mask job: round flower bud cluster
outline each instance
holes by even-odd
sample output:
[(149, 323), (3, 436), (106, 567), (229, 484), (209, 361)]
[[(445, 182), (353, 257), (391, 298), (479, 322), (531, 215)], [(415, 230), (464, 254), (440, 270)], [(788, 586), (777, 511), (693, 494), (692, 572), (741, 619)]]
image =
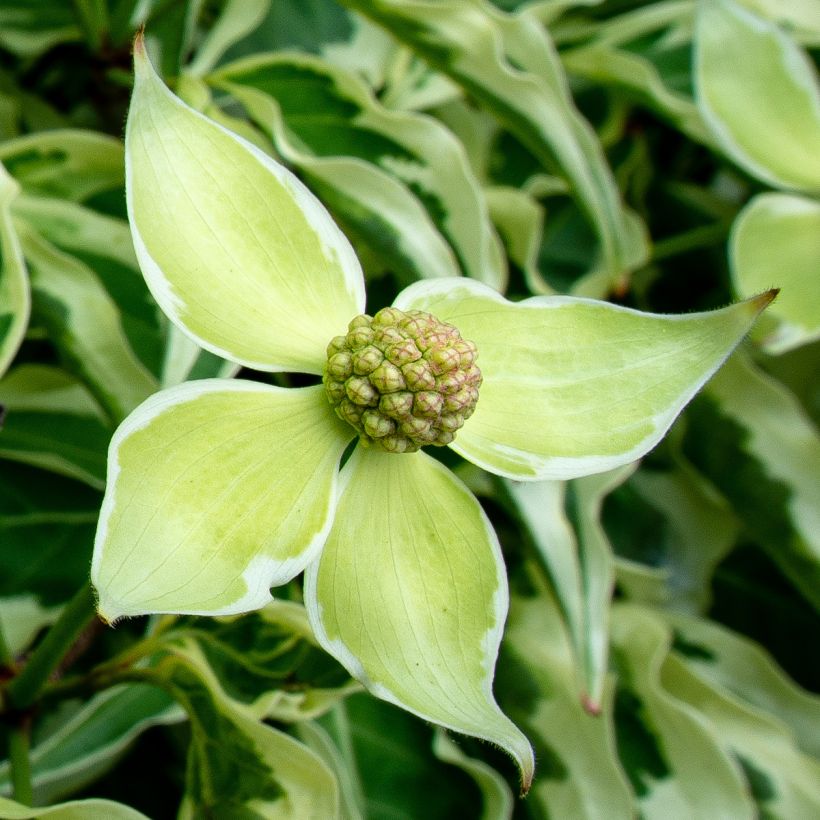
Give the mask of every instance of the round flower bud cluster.
[(360, 315), (350, 321), (347, 335), (335, 337), (328, 346), (323, 381), (330, 401), (339, 417), (351, 424), (358, 432), (362, 442), (394, 453), (413, 452), (426, 445), (442, 446), (450, 443), (475, 408), (482, 377), (475, 363), (477, 352), (475, 344), (463, 339), (456, 328), (423, 311), (404, 311), (388, 306), (372, 316)]

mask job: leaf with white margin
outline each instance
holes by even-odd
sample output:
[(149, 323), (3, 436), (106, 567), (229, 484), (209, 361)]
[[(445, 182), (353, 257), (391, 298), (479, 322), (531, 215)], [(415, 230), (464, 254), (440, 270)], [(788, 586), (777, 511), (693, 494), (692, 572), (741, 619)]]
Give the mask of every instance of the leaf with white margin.
[(815, 427), (794, 395), (779, 382), (758, 369), (744, 355), (736, 355), (726, 366), (687, 412), (683, 453), (728, 501), (753, 541), (761, 545), (809, 601), (820, 608), (820, 438)]
[(122, 312), (94, 271), (77, 257), (64, 253), (41, 236), (26, 223), (18, 221), (18, 228), (24, 252), (29, 265), (34, 314), (45, 324), (54, 343), (79, 374), (114, 421), (120, 421), (143, 400), (157, 389), (157, 381), (133, 350), (124, 330)]
[(623, 604), (614, 606), (612, 612), (612, 654), (619, 679), (619, 686), (635, 704), (635, 710), (646, 732), (650, 733), (664, 774), (639, 768), (630, 774), (640, 787), (637, 792), (641, 817), (731, 818), (750, 820), (756, 816), (750, 794), (738, 763), (722, 749), (718, 732), (690, 705), (677, 699), (662, 687), (661, 671), (671, 644), (670, 631), (653, 611), (636, 606)]
[(296, 389), (276, 388), (254, 382), (215, 379), (189, 382), (153, 395), (119, 427), (110, 444), (108, 482), (95, 543), (91, 576), (98, 593), (100, 614), (107, 620), (147, 613), (234, 614), (262, 607), (271, 599), (269, 587), (284, 583), (299, 573), (321, 548), (331, 524), (335, 500), (337, 467), (353, 431), (333, 414), (321, 385)]
[(730, 692), (741, 701), (758, 711), (770, 714), (789, 727), (803, 751), (820, 759), (820, 736), (816, 730), (820, 720), (820, 697), (800, 687), (786, 674), (769, 653), (759, 644), (714, 622), (678, 613), (665, 613), (664, 618), (673, 626), (674, 638), (673, 648), (685, 658), (688, 667), (717, 688)]
[(353, 771), (351, 763), (337, 746), (328, 731), (315, 721), (303, 720), (294, 725), (293, 730), (297, 738), (321, 758), (334, 774), (338, 783), (342, 816), (347, 820), (365, 820), (365, 814), (363, 810), (364, 798), (358, 778), (358, 773)]
[(165, 87), (148, 60), (141, 36), (135, 42), (135, 85), (126, 130), (126, 184), (128, 211), (138, 259), (150, 289), (165, 313), (203, 347), (221, 356), (258, 369), (321, 373), (326, 357), (326, 344), (364, 309), (364, 284), (359, 263), (350, 245), (321, 204), (296, 177), (257, 148), (189, 107)]
[(8, 820), (38, 820), (43, 817), (52, 820), (150, 820), (144, 814), (123, 804), (111, 800), (94, 798), (73, 801), (50, 807), (29, 807), (4, 797), (0, 796), (0, 816)]
[(309, 566), (305, 576), (305, 603), (318, 641), (375, 695), (447, 728), (498, 744), (518, 763), (524, 791), (530, 786), (533, 770), (532, 748), (526, 738), (498, 708), (492, 694), (492, 677), (508, 603), (505, 573), (497, 538), (474, 496), (442, 464), (423, 453), (396, 455), (359, 447), (345, 466), (336, 520), (320, 559)]
[(267, 817), (297, 820), (308, 818), (335, 820), (339, 815), (339, 794), (335, 777), (319, 756), (290, 736), (264, 723), (243, 706), (226, 697), (210, 668), (194, 655), (187, 652), (184, 642), (153, 667), (135, 670), (133, 675), (160, 686), (173, 695), (188, 714), (191, 730), (185, 795), (177, 817), (183, 820), (206, 817)]
[(511, 820), (513, 813), (515, 801), (509, 786), (501, 774), (481, 759), (468, 756), (443, 730), (438, 729), (434, 735), (433, 748), (434, 754), (442, 761), (459, 767), (469, 775), (480, 789), (483, 800), (482, 820)]
[(361, 685), (350, 678), (347, 672), (319, 646), (310, 627), (304, 606), (293, 601), (273, 600), (259, 611), (223, 618), (199, 618), (184, 627), (190, 654), (195, 653), (200, 662), (209, 666), (227, 696), (247, 706), (257, 717), (290, 723), (318, 717), (348, 695), (361, 690)]
[[(336, 212), (341, 220), (364, 211), (360, 229), (374, 223), (367, 237), (371, 242), (379, 227), (388, 229), (390, 236), (383, 241), (391, 268), (396, 255), (405, 264), (418, 269), (412, 279), (464, 273), (501, 290), (506, 282), (506, 269), (478, 182), (470, 169), (463, 146), (441, 123), (431, 117), (411, 112), (390, 110), (380, 103), (360, 77), (310, 55), (256, 55), (227, 65), (207, 79), (228, 91), (245, 106), (252, 117), (270, 135), (282, 156), (301, 170), (310, 184), (317, 175), (324, 201), (338, 201)], [(381, 208), (377, 200), (380, 186), (392, 192), (395, 208)], [(402, 223), (401, 210), (413, 215), (412, 227)], [(324, 197), (326, 187), (334, 191), (335, 197)], [(388, 226), (383, 221), (393, 212)], [(361, 190), (356, 182), (363, 176)]]
[(605, 471), (638, 459), (658, 443), (681, 410), (727, 357), (749, 329), (757, 315), (773, 298), (772, 292), (716, 311), (675, 316), (644, 313), (602, 302), (563, 296), (538, 296), (514, 304), (480, 283), (464, 280), (418, 282), (402, 291), (394, 302), (399, 309), (422, 309), (457, 327), (463, 337), (476, 343), (483, 380), (476, 409), (450, 446), (462, 456), (489, 471), (512, 479), (567, 479)]
[(77, 479), (97, 489), (103, 489), (105, 481), (105, 453), (112, 434), (108, 419), (85, 385), (73, 376), (55, 367), (38, 364), (22, 364), (12, 369), (0, 382), (0, 402), (7, 410), (0, 442), (0, 457), (32, 465)]
[(694, 75), (697, 103), (710, 130), (727, 155), (753, 175), (774, 186), (810, 191), (820, 191), (820, 95), (815, 72), (805, 53), (775, 25), (759, 18), (729, 0), (708, 0), (699, 3), (694, 44)]
[[(153, 686), (137, 683), (115, 686), (94, 696), (61, 725), (51, 727), (49, 734), (38, 738), (31, 750), (32, 784), (35, 803), (40, 805), (52, 803), (83, 788), (97, 779), (117, 762), (141, 733), (154, 726), (175, 724), (185, 719), (184, 714), (165, 691)], [(10, 766), (4, 761), (0, 766), (0, 792), (5, 791), (11, 783)]]
[(690, 93), (684, 92), (681, 87), (687, 85), (688, 77), (682, 77), (679, 54), (684, 47), (688, 50), (694, 16), (692, 3), (672, 1), (652, 3), (626, 14), (618, 15), (595, 27), (589, 40), (562, 53), (562, 62), (570, 75), (579, 76), (588, 81), (620, 90), (657, 113), (695, 141), (710, 145), (711, 139)]
[(23, 194), (14, 204), (14, 216), (21, 218), (43, 238), (69, 257), (68, 265), (75, 269), (78, 262), (92, 270), (120, 311), (119, 323), (130, 347), (145, 367), (155, 375), (159, 374), (167, 322), (149, 292), (138, 266), (127, 221), (102, 214), (83, 205), (61, 199)]
[(545, 28), (531, 14), (504, 14), (489, 2), (470, 0), (446, 0), (436, 3), (409, 0), (344, 0), (345, 5), (356, 9), (389, 30), (397, 38), (438, 69), (450, 76), (487, 108), (548, 168), (557, 165), (572, 187), (573, 194), (600, 239), (601, 268), (611, 283), (620, 281), (624, 274), (647, 259), (646, 241), (643, 230), (635, 231), (628, 220), (613, 176), (594, 131), (575, 106), (559, 57)]
[(213, 68), (228, 49), (247, 35), (255, 31), (270, 9), (271, 0), (226, 0), (223, 8), (217, 19), (207, 32), (197, 48), (195, 56), (186, 67), (186, 73), (199, 77)]
[(27, 594), (9, 597), (0, 597), (0, 632), (3, 636), (10, 656), (16, 657), (23, 653), (43, 627), (51, 625), (56, 619), (60, 611), (60, 607), (42, 607), (35, 596)]
[[(660, 590), (655, 590), (653, 604), (669, 609), (692, 612), (706, 611), (711, 601), (711, 579), (716, 567), (736, 543), (739, 525), (729, 503), (696, 472), (684, 463), (669, 471), (640, 470), (631, 478), (631, 484), (644, 501), (663, 515), (666, 521), (668, 540), (661, 566), (649, 566), (619, 559), (617, 565), (619, 583), (639, 580), (641, 572), (662, 577)], [(628, 597), (635, 601), (642, 597), (627, 590)]]
[(820, 7), (815, 0), (789, 0), (788, 4), (780, 0), (739, 0), (740, 4), (749, 10), (778, 24), (800, 43), (809, 46), (820, 46)]
[(532, 817), (578, 818), (616, 820), (632, 820), (636, 817), (635, 802), (617, 754), (615, 728), (613, 724), (613, 676), (608, 676), (601, 700), (601, 713), (595, 717), (585, 710), (578, 695), (578, 675), (576, 658), (558, 605), (542, 574), (528, 563), (515, 570), (519, 574), (512, 582), (512, 588), (527, 589), (525, 594), (512, 594), (509, 619), (501, 652), (497, 681), (500, 702), (533, 740), (540, 767), (528, 800), (542, 811), (531, 808)]
[(767, 316), (779, 320), (774, 332), (763, 337), (762, 346), (768, 353), (779, 354), (820, 338), (820, 202), (788, 194), (766, 193), (758, 196), (747, 205), (734, 223), (730, 239), (730, 258), (733, 282), (737, 293), (744, 297), (776, 284), (782, 292)]
[(758, 807), (760, 817), (801, 818), (817, 817), (820, 812), (820, 762), (798, 750), (792, 734), (784, 724), (736, 699), (727, 691), (711, 686), (692, 671), (685, 660), (671, 653), (665, 660), (661, 672), (661, 683), (670, 694), (695, 708), (714, 729), (724, 750), (737, 759), (743, 769)]
[(26, 192), (81, 202), (99, 193), (121, 187), (123, 183), (123, 146), (119, 140), (98, 132), (72, 129), (56, 129), (22, 136), (0, 144), (0, 159)]
[(503, 186), (496, 186), (485, 189), (485, 194), (490, 211), (490, 215), (504, 242), (508, 256), (522, 272), (528, 288), (534, 294), (550, 294), (555, 292), (538, 269), (538, 257), (540, 249), (544, 220), (544, 208), (536, 198), (526, 191), (518, 188)]
[(19, 184), (11, 177), (0, 162), (0, 377), (4, 374), (15, 355), (28, 325), (31, 301), (26, 268), (19, 240), (12, 221), (10, 206), (20, 190)]
[(579, 567), (582, 579), (581, 602), (584, 618), (580, 646), (583, 652), (579, 659), (586, 684), (585, 706), (594, 712), (599, 710), (608, 672), (608, 634), (611, 600), (615, 576), (613, 549), (601, 521), (601, 513), (604, 499), (633, 473), (638, 464), (630, 463), (610, 471), (577, 479), (569, 483), (567, 494), (567, 510), (577, 530)]
[(608, 646), (609, 608), (614, 580), (614, 568), (612, 548), (600, 522), (600, 514), (604, 498), (634, 471), (636, 464), (629, 464), (613, 471), (576, 480), (570, 484), (557, 481), (522, 482), (505, 481), (505, 487), (530, 533), (539, 555), (551, 579), (570, 637), (583, 688), (582, 699), (591, 713), (598, 713), (606, 681)]

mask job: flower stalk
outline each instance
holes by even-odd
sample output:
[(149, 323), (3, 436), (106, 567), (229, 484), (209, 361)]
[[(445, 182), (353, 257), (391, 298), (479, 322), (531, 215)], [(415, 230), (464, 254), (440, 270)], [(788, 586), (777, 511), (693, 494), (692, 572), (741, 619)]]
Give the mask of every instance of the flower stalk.
[(86, 626), (96, 617), (95, 608), (95, 598), (90, 583), (85, 583), (66, 605), (61, 614), (29, 659), (18, 675), (13, 678), (6, 689), (6, 698), (9, 706), (15, 711), (24, 711), (34, 704), (52, 674), (58, 667)]

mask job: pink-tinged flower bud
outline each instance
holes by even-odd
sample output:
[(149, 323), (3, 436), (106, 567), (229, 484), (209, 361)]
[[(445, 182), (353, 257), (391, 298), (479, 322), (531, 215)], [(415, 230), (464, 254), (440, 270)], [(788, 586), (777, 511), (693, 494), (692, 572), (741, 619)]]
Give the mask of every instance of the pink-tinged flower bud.
[(455, 434), (475, 408), (482, 376), (475, 363), (477, 352), (474, 343), (462, 339), (457, 329), (422, 311), (404, 311), (390, 307), (378, 311), (375, 316), (359, 315), (350, 322), (347, 335), (334, 338), (328, 346), (328, 358), (323, 378), (328, 398), (338, 416), (354, 427), (363, 443), (393, 453), (413, 452), (428, 444), (443, 446), (453, 441)]

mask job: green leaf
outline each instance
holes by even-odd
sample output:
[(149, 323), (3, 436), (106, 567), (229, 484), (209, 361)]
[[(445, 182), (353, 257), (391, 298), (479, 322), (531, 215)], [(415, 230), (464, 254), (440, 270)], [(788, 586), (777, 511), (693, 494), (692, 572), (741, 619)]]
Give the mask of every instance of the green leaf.
[(607, 20), (595, 27), (593, 36), (579, 46), (561, 53), (562, 61), (569, 74), (579, 76), (591, 82), (624, 91), (632, 99), (655, 112), (696, 141), (709, 144), (711, 138), (691, 95), (689, 70), (693, 21), (693, 3), (670, 2), (654, 2)]
[[(653, 603), (666, 609), (693, 612), (706, 611), (711, 599), (710, 584), (715, 568), (734, 546), (739, 530), (738, 522), (729, 505), (696, 471), (681, 466), (667, 472), (647, 469), (640, 470), (631, 478), (630, 485), (643, 501), (663, 516), (665, 533), (654, 530), (653, 546), (663, 554), (649, 567), (644, 563), (619, 559), (617, 565), (618, 581), (630, 599), (649, 604)], [(640, 570), (661, 573), (660, 589), (654, 589), (647, 600), (629, 582), (637, 582)], [(630, 516), (630, 510), (624, 509), (623, 516)]]
[[(30, 595), (22, 595), (11, 597), (0, 597), (0, 632), (5, 640), (10, 657), (16, 658), (26, 650), (37, 635), (45, 627), (51, 625), (59, 614), (59, 607), (42, 607), (38, 602), (36, 596)], [(2, 764), (0, 764), (0, 782), (2, 782)]]
[(820, 101), (815, 72), (806, 56), (792, 40), (774, 25), (753, 15), (730, 0), (708, 0), (699, 4), (695, 42), (695, 78), (698, 106), (714, 137), (729, 157), (751, 174), (774, 186), (811, 191), (820, 191)]
[(4, 374), (15, 355), (27, 328), (30, 310), (30, 295), (25, 263), (19, 241), (11, 218), (10, 205), (20, 191), (19, 186), (0, 163), (0, 378)]
[(482, 820), (511, 820), (514, 807), (514, 797), (507, 783), (499, 773), (481, 759), (469, 757), (443, 730), (438, 730), (434, 736), (433, 750), (437, 757), (444, 762), (452, 764), (462, 769), (473, 778), (481, 790), (484, 801)]
[[(348, 792), (354, 808), (350, 816), (377, 820), (412, 820), (423, 817), (433, 820), (480, 816), (481, 796), (473, 781), (460, 769), (435, 757), (433, 753), (434, 733), (429, 725), (395, 706), (362, 693), (351, 697), (317, 721), (318, 728), (324, 730), (325, 742), (333, 743), (337, 766), (341, 765), (348, 780)], [(299, 733), (310, 724), (297, 724)]]
[(332, 520), (338, 463), (353, 431), (332, 412), (321, 386), (286, 390), (249, 381), (205, 380), (187, 383), (155, 394), (126, 419), (115, 434), (110, 449), (108, 482), (95, 544), (92, 578), (99, 594), (99, 610), (109, 622), (121, 616), (157, 612), (204, 614), (231, 614), (259, 608), (270, 600), (269, 588), (297, 575), (321, 548)]
[(808, 755), (820, 758), (820, 736), (816, 730), (820, 719), (820, 698), (796, 685), (780, 668), (769, 653), (756, 643), (713, 622), (681, 614), (671, 613), (664, 616), (674, 629), (674, 649), (685, 658), (687, 666), (718, 690), (728, 692), (759, 714), (766, 713), (789, 727), (800, 748)]
[(109, 136), (91, 131), (60, 129), (26, 135), (0, 144), (0, 160), (23, 187), (24, 192), (66, 199), (78, 202), (84, 201), (99, 193), (123, 187), (123, 147), (121, 142)]
[(198, 619), (184, 630), (189, 646), (195, 646), (199, 657), (211, 668), (226, 695), (248, 706), (258, 717), (290, 722), (314, 718), (322, 714), (347, 695), (361, 689), (359, 684), (351, 680), (343, 668), (320, 648), (312, 633), (304, 607), (293, 601), (273, 601), (257, 612), (237, 617), (214, 619)]
[(265, 370), (291, 369), (320, 374), (326, 358), (325, 347), (364, 306), (364, 287), (360, 267), (351, 247), (322, 206), (297, 179), (263, 152), (194, 111), (167, 90), (152, 68), (139, 38), (135, 45), (135, 85), (126, 132), (126, 164), (128, 209), (138, 259), (151, 291), (166, 314), (206, 349), (241, 363)]
[(763, 339), (764, 350), (776, 355), (820, 338), (820, 289), (817, 285), (817, 261), (820, 257), (820, 202), (786, 194), (768, 193), (759, 195), (744, 208), (733, 226), (730, 244), (733, 282), (737, 294), (747, 296), (773, 284), (780, 288), (779, 298), (773, 303), (769, 316), (779, 321), (775, 331)]
[(515, 479), (564, 479), (604, 471), (635, 460), (657, 444), (683, 407), (717, 369), (748, 330), (757, 314), (773, 299), (771, 293), (710, 313), (667, 316), (639, 312), (601, 302), (561, 296), (541, 296), (513, 304), (479, 283), (467, 279), (418, 282), (403, 291), (395, 301), (396, 307), (422, 309), (459, 328), (463, 337), (477, 343), (478, 363), (484, 379), (475, 412), (466, 422), (451, 447), (462, 456), (491, 472)]
[(382, 253), (388, 265), (411, 279), (464, 274), (502, 289), (506, 273), (484, 199), (460, 143), (437, 120), (416, 113), (392, 111), (380, 104), (360, 78), (309, 55), (260, 55), (226, 66), (209, 79), (241, 100), (258, 124), (270, 135), (282, 156), (301, 170), (329, 204), (338, 205), (336, 212)]
[(601, 245), (601, 266), (613, 283), (646, 258), (644, 235), (629, 228), (614, 180), (593, 130), (575, 108), (559, 59), (545, 30), (531, 15), (505, 15), (487, 3), (452, 0), (433, 4), (412, 0), (379, 0), (372, 2), (345, 0), (345, 4), (360, 11), (388, 30), (434, 66), (448, 74), (491, 111), (548, 169), (557, 164), (595, 230)]
[(0, 381), (0, 402), (7, 410), (0, 439), (0, 457), (38, 466), (79, 480), (97, 489), (103, 489), (105, 480), (105, 456), (111, 434), (105, 414), (83, 384), (74, 377), (57, 368), (38, 364), (25, 364), (15, 368)]
[(603, 690), (600, 715), (592, 715), (585, 709), (578, 695), (578, 676), (576, 660), (559, 607), (538, 574), (527, 564), (512, 581), (520, 593), (512, 595), (509, 620), (498, 665), (497, 688), (501, 703), (532, 738), (538, 761), (537, 776), (527, 801), (533, 816), (622, 820), (630, 820), (636, 816), (635, 803), (617, 756), (612, 713), (613, 683), (610, 675)]
[(12, 618), (19, 618), (28, 611), (31, 618), (18, 623), (18, 634), (34, 636), (30, 633), (47, 613), (39, 615), (32, 607), (31, 594), (51, 612), (53, 605), (67, 601), (87, 579), (91, 543), (100, 502), (100, 494), (84, 485), (57, 475), (10, 462), (0, 461), (0, 580), (0, 598), (8, 599), (0, 604), (0, 609), (7, 608)]
[[(621, 720), (628, 718), (641, 726), (646, 735), (641, 748), (627, 748), (624, 744), (628, 736), (619, 737), (619, 752), (626, 765), (638, 797), (641, 815), (649, 817), (753, 818), (756, 814), (738, 763), (722, 750), (718, 731), (688, 705), (669, 694), (663, 687), (661, 671), (671, 640), (670, 632), (652, 611), (629, 605), (612, 607), (612, 651), (619, 677)], [(646, 756), (651, 750), (655, 762)]]
[(570, 635), (576, 663), (579, 669), (586, 708), (593, 712), (598, 712), (606, 680), (607, 664), (609, 608), (614, 578), (612, 549), (600, 522), (601, 507), (605, 496), (624, 481), (634, 469), (633, 464), (612, 472), (577, 480), (569, 485), (556, 481), (522, 482), (505, 481), (505, 487), (527, 527), (550, 578)]
[(150, 294), (137, 264), (128, 223), (124, 220), (104, 215), (87, 207), (65, 200), (24, 195), (15, 203), (14, 212), (33, 227), (35, 231), (59, 250), (76, 259), (92, 270), (120, 311), (120, 325), (129, 345), (141, 362), (153, 375), (158, 376), (161, 369), (167, 322)]
[(268, 12), (271, 6), (271, 0), (226, 0), (219, 16), (197, 49), (195, 58), (186, 66), (186, 72), (195, 76), (200, 76), (212, 70), (226, 51), (238, 41), (255, 31)]
[(80, 39), (81, 33), (76, 21), (73, 8), (61, 0), (41, 0), (34, 6), (27, 0), (6, 0), (0, 9), (0, 45), (15, 54), (24, 57), (36, 57), (61, 43)]
[(474, 497), (445, 467), (422, 452), (397, 458), (381, 451), (358, 448), (345, 467), (336, 520), (321, 556), (306, 572), (305, 602), (319, 642), (376, 696), (394, 703), (423, 718), (459, 732), (495, 742), (517, 761), (525, 791), (531, 782), (533, 761), (528, 739), (500, 712), (492, 696), (492, 675), (508, 603), (503, 564), (494, 532)]
[(752, 539), (763, 547), (791, 580), (816, 607), (820, 604), (820, 436), (792, 394), (776, 381), (762, 373), (743, 357), (737, 355), (719, 375), (687, 415), (684, 453), (728, 500)]
[(6, 820), (24, 820), (44, 818), (51, 820), (150, 820), (145, 815), (125, 805), (114, 801), (102, 799), (89, 799), (73, 801), (56, 806), (46, 807), (28, 807), (4, 797), (0, 796), (0, 811)]
[(120, 310), (93, 270), (77, 258), (64, 253), (42, 237), (26, 224), (19, 221), (19, 231), (24, 253), (29, 264), (34, 315), (46, 325), (56, 346), (115, 421), (119, 421), (158, 387), (157, 381), (138, 358), (126, 336)]
[(793, 737), (786, 727), (770, 717), (739, 702), (726, 691), (714, 688), (691, 671), (684, 660), (672, 654), (665, 660), (662, 671), (662, 681), (665, 688), (673, 696), (697, 709), (709, 723), (726, 753), (736, 758), (742, 767), (759, 812), (757, 816), (791, 818), (816, 816), (820, 810), (820, 762), (802, 753), (796, 748)]
[(338, 786), (331, 771), (318, 756), (293, 738), (261, 722), (246, 709), (226, 697), (208, 667), (180, 648), (160, 662), (159, 666), (142, 673), (147, 680), (152, 680), (173, 694), (189, 715), (192, 739), (189, 751), (185, 798), (178, 816), (186, 820), (200, 817), (285, 818), (293, 820), (309, 817), (334, 819), (338, 817)]
[[(34, 744), (31, 753), (32, 777), (35, 800), (39, 805), (51, 803), (79, 790), (99, 777), (115, 763), (142, 732), (153, 726), (177, 723), (184, 719), (184, 715), (166, 692), (153, 686), (137, 683), (117, 686), (95, 696), (66, 721)], [(10, 774), (8, 762), (0, 763), (0, 792), (9, 786)]]

